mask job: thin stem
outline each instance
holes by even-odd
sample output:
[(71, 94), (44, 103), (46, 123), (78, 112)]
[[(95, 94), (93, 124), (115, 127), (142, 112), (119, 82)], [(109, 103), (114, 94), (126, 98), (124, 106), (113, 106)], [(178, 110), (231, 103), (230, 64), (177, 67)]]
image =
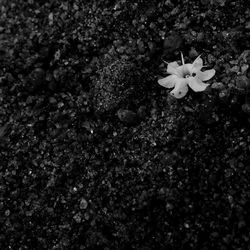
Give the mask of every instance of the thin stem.
[(182, 64), (184, 65), (185, 64), (184, 59), (182, 52), (181, 51), (181, 56)]

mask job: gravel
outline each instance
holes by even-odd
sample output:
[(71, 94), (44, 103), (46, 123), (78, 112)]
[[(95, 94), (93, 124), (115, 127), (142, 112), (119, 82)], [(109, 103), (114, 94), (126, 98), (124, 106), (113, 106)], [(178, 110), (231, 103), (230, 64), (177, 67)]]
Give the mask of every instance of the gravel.
[[(250, 32), (249, 28), (250, 12), (248, 0), (156, 1), (137, 0), (132, 2), (124, 0), (78, 1), (34, 1), (0, 0), (0, 249), (81, 249), (142, 249), (248, 249), (250, 244), (249, 223), (250, 142), (249, 69)], [(182, 51), (186, 61), (191, 62), (200, 53), (207, 67), (216, 68), (216, 76), (208, 82), (212, 85), (205, 92), (197, 93), (190, 91), (184, 99), (177, 100), (168, 95), (169, 90), (157, 85), (157, 79), (166, 75), (166, 63), (178, 60)]]

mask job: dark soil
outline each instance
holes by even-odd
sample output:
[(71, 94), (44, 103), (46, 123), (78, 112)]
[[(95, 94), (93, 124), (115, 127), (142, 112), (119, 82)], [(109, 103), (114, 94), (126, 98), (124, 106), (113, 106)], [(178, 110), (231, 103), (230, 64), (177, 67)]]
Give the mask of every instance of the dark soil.
[[(156, 250), (173, 249), (250, 249), (250, 211), (250, 95), (250, 12), (248, 0), (231, 1), (227, 0), (174, 1), (118, 0), (82, 1), (0, 0), (0, 250), (47, 249), (55, 250), (114, 249)], [(169, 90), (158, 85), (157, 79), (166, 75), (164, 61), (170, 62), (180, 60), (180, 51), (184, 54), (186, 62), (192, 62), (200, 53), (206, 65), (216, 70), (216, 76), (210, 80), (211, 86), (203, 93), (193, 93), (190, 89), (186, 97), (178, 101), (168, 96)]]

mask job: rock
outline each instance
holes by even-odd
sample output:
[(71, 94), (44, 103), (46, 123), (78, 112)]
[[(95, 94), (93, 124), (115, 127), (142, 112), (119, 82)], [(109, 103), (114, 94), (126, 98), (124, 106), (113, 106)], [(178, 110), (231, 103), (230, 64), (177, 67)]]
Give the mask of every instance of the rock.
[(228, 102), (228, 99), (230, 94), (230, 90), (226, 89), (221, 89), (223, 90), (220, 90), (219, 94), (219, 98), (225, 102)]
[(222, 6), (226, 6), (225, 5), (226, 0), (217, 0), (217, 2), (220, 6), (224, 7)]
[(29, 74), (28, 79), (28, 87), (27, 85), (28, 91), (33, 92), (41, 88), (45, 83), (45, 71), (41, 68), (36, 68)]
[(171, 53), (178, 49), (182, 46), (183, 42), (183, 40), (181, 36), (176, 33), (174, 33), (165, 38), (164, 43), (164, 53)]
[(247, 23), (246, 21), (245, 28), (246, 30), (250, 30), (250, 21), (248, 21)]
[(207, 5), (210, 4), (210, 0), (201, 0), (201, 2), (203, 5)]
[(116, 60), (116, 61), (105, 67), (99, 71), (99, 77), (94, 78), (93, 81), (94, 87), (93, 85), (92, 93), (95, 112), (99, 115), (116, 110), (121, 104), (129, 101), (135, 93), (140, 89), (139, 85), (141, 81), (139, 81), (140, 73), (139, 69), (137, 72), (135, 65), (125, 60)]
[(239, 75), (241, 76), (237, 76), (236, 81), (236, 86), (237, 88), (246, 90), (246, 89), (250, 88), (250, 79), (249, 79), (244, 75)]
[(250, 66), (249, 68), (250, 64), (250, 50), (245, 50), (245, 52), (244, 50), (240, 56), (239, 55), (238, 62), (241, 68), (241, 73), (245, 75), (246, 77), (250, 79)]
[(214, 63), (218, 60), (211, 54), (208, 54), (207, 59), (210, 64)]
[(145, 119), (146, 115), (146, 110), (147, 110), (146, 106), (140, 106), (138, 110), (137, 109), (137, 114), (140, 119), (143, 120)]
[(249, 65), (247, 64), (243, 64), (241, 67), (241, 73), (244, 74), (246, 73), (249, 68)]
[(234, 73), (238, 73), (240, 71), (240, 67), (237, 65), (234, 66), (230, 68), (230, 72)]
[(15, 79), (11, 73), (6, 73), (4, 76), (0, 77), (0, 87), (3, 86), (7, 86), (9, 83), (9, 85), (13, 85), (13, 84), (15, 80)]
[(196, 58), (196, 56), (197, 58), (199, 54), (198, 53), (195, 49), (195, 48), (192, 47), (189, 52), (189, 57), (192, 59)]
[(216, 82), (212, 84), (211, 87), (212, 89), (216, 89), (220, 90), (225, 88), (224, 84), (221, 82)]
[(243, 112), (249, 115), (250, 115), (250, 104), (248, 103), (246, 103), (241, 106), (243, 107), (241, 107)]
[(246, 73), (246, 76), (249, 80), (250, 78), (250, 69), (249, 67)]
[(141, 54), (145, 53), (145, 47), (144, 42), (140, 39), (138, 39), (137, 43), (138, 49)]
[(136, 113), (130, 110), (120, 109), (119, 109), (117, 113), (119, 120), (128, 125), (134, 125), (138, 123), (139, 119), (139, 118)]
[(219, 119), (219, 118), (217, 114), (216, 109), (215, 100), (211, 99), (208, 99), (204, 101), (199, 109), (199, 119), (204, 125), (209, 126), (210, 126), (216, 123)]
[(76, 223), (80, 223), (82, 219), (82, 217), (81, 213), (78, 213), (74, 215), (73, 218), (76, 222)]
[(5, 136), (7, 129), (8, 125), (6, 124), (0, 127), (0, 139)]
[(156, 44), (154, 42), (150, 41), (149, 40), (148, 45), (147, 43), (150, 52), (150, 56), (151, 55), (155, 54), (156, 50)]
[(82, 198), (80, 202), (80, 209), (85, 210), (88, 206), (88, 201), (87, 203), (86, 199)]
[(241, 62), (248, 64), (250, 64), (250, 50), (244, 50), (240, 56), (239, 55), (238, 61)]
[(196, 37), (197, 42), (203, 42), (204, 38), (204, 33), (203, 32), (199, 32), (197, 35), (197, 39)]

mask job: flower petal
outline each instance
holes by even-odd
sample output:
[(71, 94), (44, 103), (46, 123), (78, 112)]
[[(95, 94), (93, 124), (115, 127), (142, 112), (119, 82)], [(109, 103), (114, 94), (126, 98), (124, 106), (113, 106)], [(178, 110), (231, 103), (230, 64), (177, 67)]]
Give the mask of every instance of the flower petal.
[(187, 77), (188, 84), (191, 89), (196, 92), (200, 92), (205, 90), (209, 84), (206, 84), (202, 82), (199, 78), (195, 77), (189, 77), (188, 79)]
[(185, 78), (179, 78), (176, 80), (175, 87), (170, 93), (174, 97), (179, 99), (183, 97), (187, 94), (188, 90), (187, 82)]
[(186, 77), (184, 76), (192, 74), (192, 64), (188, 63), (183, 65), (182, 65), (177, 68), (177, 70), (179, 74), (180, 77)]
[(195, 72), (200, 71), (203, 66), (203, 61), (200, 56), (202, 55), (199, 55), (194, 61), (192, 65), (192, 72)]
[(162, 86), (166, 88), (173, 88), (175, 85), (175, 83), (178, 78), (176, 75), (172, 75), (168, 76), (164, 78), (158, 80), (158, 83)]
[(173, 61), (175, 62), (168, 63), (168, 66), (170, 66), (174, 68), (176, 68), (180, 65), (176, 62), (178, 61)]
[(178, 75), (177, 67), (179, 67), (178, 63), (176, 61), (174, 62), (168, 63), (167, 69), (167, 73), (169, 74), (173, 74)]
[(197, 77), (202, 81), (206, 81), (210, 79), (215, 75), (215, 70), (213, 69), (209, 69), (211, 70), (207, 70), (202, 72), (203, 71), (198, 71), (197, 73)]

